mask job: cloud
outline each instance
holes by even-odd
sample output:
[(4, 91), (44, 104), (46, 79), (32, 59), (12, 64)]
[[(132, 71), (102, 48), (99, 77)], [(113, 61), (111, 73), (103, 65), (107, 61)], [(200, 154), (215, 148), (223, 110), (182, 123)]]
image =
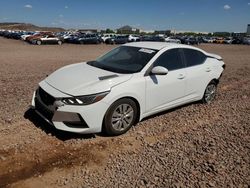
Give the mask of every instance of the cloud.
[(61, 14), (58, 16), (61, 18), (65, 17)]
[(226, 4), (226, 6), (225, 4), (223, 8), (225, 9), (223, 10), (228, 10), (232, 8), (230, 6)]
[(63, 8), (68, 9), (69, 7), (67, 5)]
[(28, 5), (23, 6), (26, 8), (31, 9), (33, 8), (32, 5), (26, 4)]
[(250, 2), (248, 4), (250, 7)]

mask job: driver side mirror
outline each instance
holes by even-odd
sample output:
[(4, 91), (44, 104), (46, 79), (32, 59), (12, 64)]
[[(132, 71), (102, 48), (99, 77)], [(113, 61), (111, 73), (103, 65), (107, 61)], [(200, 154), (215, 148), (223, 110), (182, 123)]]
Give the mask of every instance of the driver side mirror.
[(157, 67), (153, 67), (152, 71), (151, 69), (151, 74), (156, 75), (166, 75), (168, 73), (168, 69), (164, 67), (160, 66), (155, 66)]

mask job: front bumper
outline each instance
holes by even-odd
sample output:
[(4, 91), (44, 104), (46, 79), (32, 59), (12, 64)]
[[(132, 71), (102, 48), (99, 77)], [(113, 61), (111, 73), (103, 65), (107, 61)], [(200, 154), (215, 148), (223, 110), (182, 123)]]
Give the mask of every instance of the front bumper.
[[(90, 105), (81, 106), (75, 105), (66, 105), (56, 100), (58, 98), (67, 97), (63, 93), (57, 90), (49, 85), (44, 81), (39, 84), (41, 90), (45, 92), (46, 96), (40, 96), (39, 89), (34, 92), (32, 100), (32, 107), (37, 113), (40, 116), (47, 122), (52, 125), (57, 129), (65, 131), (77, 133), (84, 134), (96, 133), (101, 132), (102, 128), (103, 119), (106, 112), (109, 106), (105, 103), (101, 101)], [(54, 97), (55, 101), (52, 100)], [(42, 97), (47, 99), (42, 99)]]

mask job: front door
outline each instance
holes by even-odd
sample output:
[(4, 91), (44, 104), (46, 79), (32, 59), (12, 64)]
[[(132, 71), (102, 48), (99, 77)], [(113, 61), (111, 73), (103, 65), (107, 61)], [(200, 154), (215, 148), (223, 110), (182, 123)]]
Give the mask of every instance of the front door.
[(186, 85), (186, 74), (183, 62), (182, 63), (181, 52), (179, 49), (170, 49), (163, 53), (155, 62), (153, 66), (154, 67), (158, 66), (162, 66), (168, 69), (168, 75), (152, 75), (146, 76), (146, 112), (152, 112), (159, 111), (163, 109), (177, 105), (181, 103), (185, 95)]

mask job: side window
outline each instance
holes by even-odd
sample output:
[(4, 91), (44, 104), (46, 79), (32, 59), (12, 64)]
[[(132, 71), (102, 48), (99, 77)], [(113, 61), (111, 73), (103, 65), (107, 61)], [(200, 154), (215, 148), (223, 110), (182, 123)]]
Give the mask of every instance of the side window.
[(202, 64), (205, 61), (206, 57), (202, 52), (196, 50), (190, 49), (183, 49), (186, 61), (187, 67), (198, 65)]
[(156, 61), (154, 65), (154, 67), (158, 66), (162, 66), (168, 69), (169, 71), (183, 68), (184, 67), (182, 62), (181, 55), (179, 49), (172, 49), (163, 53)]

